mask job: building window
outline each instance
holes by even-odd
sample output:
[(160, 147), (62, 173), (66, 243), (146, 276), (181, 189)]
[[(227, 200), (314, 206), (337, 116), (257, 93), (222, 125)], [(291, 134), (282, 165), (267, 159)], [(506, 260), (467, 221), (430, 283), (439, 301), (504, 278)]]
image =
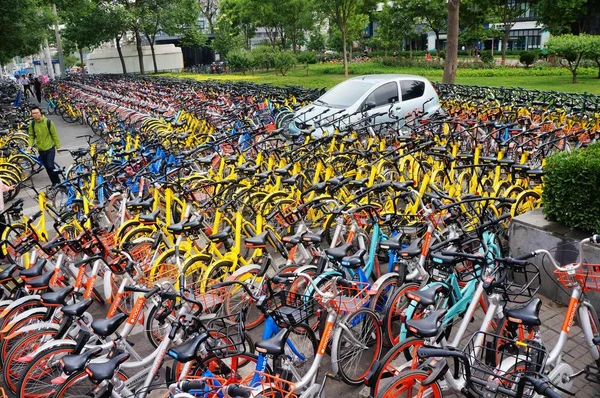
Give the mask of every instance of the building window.
[(200, 20), (199, 23), (199, 28), (200, 30), (204, 30), (205, 28), (205, 20)]

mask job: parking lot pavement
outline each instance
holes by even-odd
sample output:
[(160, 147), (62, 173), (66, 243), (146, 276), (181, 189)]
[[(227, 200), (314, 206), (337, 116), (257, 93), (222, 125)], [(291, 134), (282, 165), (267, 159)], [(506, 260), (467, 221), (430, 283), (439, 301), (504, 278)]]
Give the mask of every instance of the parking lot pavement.
[[(547, 299), (543, 298), (543, 304), (541, 315), (542, 321), (541, 334), (546, 345), (550, 349), (554, 347), (563, 321), (566, 308)], [(582, 330), (577, 326), (573, 326), (569, 340), (566, 345), (563, 357), (565, 361), (571, 365), (575, 372), (594, 362), (585, 346)], [(54, 121), (64, 149), (73, 149), (87, 146), (85, 139), (75, 137), (90, 134), (91, 130), (86, 126), (65, 123), (59, 116), (53, 116), (49, 118)], [(329, 379), (323, 397), (330, 398), (365, 396), (369, 392), (361, 387), (351, 387)], [(573, 391), (577, 398), (583, 398), (600, 397), (600, 386), (588, 382), (581, 376), (575, 380)], [(35, 194), (27, 188), (18, 195), (25, 199), (25, 214), (30, 215), (38, 210)], [(145, 337), (140, 336), (136, 339), (134, 335), (131, 340), (137, 342), (136, 347), (139, 353), (146, 355), (152, 353), (152, 348)], [(34, 186), (39, 189), (48, 185), (49, 181), (45, 171), (33, 177)], [(56, 161), (60, 166), (68, 166), (72, 161), (70, 154), (65, 152), (57, 154)], [(331, 367), (329, 357), (327, 356), (319, 373), (319, 383)], [(93, 305), (92, 312), (95, 317), (103, 317), (108, 307)], [(482, 314), (478, 313), (474, 322), (472, 322), (469, 328), (470, 333), (474, 333), (480, 325)], [(255, 342), (260, 341), (260, 328), (250, 333)], [(145, 333), (139, 325), (135, 330), (136, 334)], [(451, 397), (458, 396), (447, 393), (445, 396)], [(171, 365), (170, 361), (165, 365)]]

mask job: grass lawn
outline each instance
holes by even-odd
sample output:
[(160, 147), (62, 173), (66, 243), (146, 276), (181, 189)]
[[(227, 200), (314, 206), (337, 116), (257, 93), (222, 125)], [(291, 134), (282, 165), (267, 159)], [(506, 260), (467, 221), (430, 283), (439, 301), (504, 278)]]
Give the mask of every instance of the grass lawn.
[[(512, 67), (508, 68), (484, 69), (458, 69), (456, 83), (460, 84), (503, 87), (517, 87), (540, 90), (600, 94), (600, 79), (597, 79), (597, 68), (580, 68), (577, 85), (571, 83), (571, 75), (568, 70), (560, 68), (534, 68), (528, 69)], [(301, 65), (290, 71), (284, 76), (270, 72), (261, 71), (247, 74), (236, 73), (221, 75), (210, 75), (186, 73), (165, 73), (160, 75), (201, 80), (224, 80), (233, 81), (240, 80), (258, 83), (269, 83), (282, 86), (287, 85), (298, 85), (315, 88), (330, 88), (347, 78), (343, 74), (342, 66), (335, 64), (326, 64), (322, 65), (310, 65), (308, 72)], [(372, 62), (357, 64), (350, 64), (350, 76), (378, 73), (404, 73), (422, 75), (433, 81), (441, 81), (443, 71), (439, 69), (388, 67)]]

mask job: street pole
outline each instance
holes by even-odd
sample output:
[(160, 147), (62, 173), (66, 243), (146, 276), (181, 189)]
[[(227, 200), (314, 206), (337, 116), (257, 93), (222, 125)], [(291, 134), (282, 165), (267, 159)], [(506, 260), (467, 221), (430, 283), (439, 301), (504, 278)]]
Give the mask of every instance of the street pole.
[(44, 39), (44, 44), (45, 48), (44, 50), (45, 54), (48, 76), (50, 79), (54, 79), (55, 75), (54, 74), (54, 69), (52, 64), (52, 60), (50, 55), (50, 51), (47, 38)]
[(63, 77), (67, 76), (66, 75), (66, 71), (64, 61), (61, 37), (59, 29), (57, 11), (54, 3), (52, 6), (52, 11), (55, 17), (55, 22), (54, 26), (57, 45), (58, 55), (61, 75)]

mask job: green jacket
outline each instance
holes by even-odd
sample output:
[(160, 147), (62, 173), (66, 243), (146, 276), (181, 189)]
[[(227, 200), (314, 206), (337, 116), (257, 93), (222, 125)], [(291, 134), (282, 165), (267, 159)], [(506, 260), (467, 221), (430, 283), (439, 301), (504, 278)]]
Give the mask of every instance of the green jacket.
[(38, 151), (46, 151), (54, 147), (58, 149), (61, 147), (58, 135), (54, 123), (50, 121), (50, 128), (48, 131), (48, 125), (46, 117), (44, 115), (41, 120), (36, 122), (34, 119), (30, 124), (28, 129), (29, 137), (29, 146), (37, 146)]

